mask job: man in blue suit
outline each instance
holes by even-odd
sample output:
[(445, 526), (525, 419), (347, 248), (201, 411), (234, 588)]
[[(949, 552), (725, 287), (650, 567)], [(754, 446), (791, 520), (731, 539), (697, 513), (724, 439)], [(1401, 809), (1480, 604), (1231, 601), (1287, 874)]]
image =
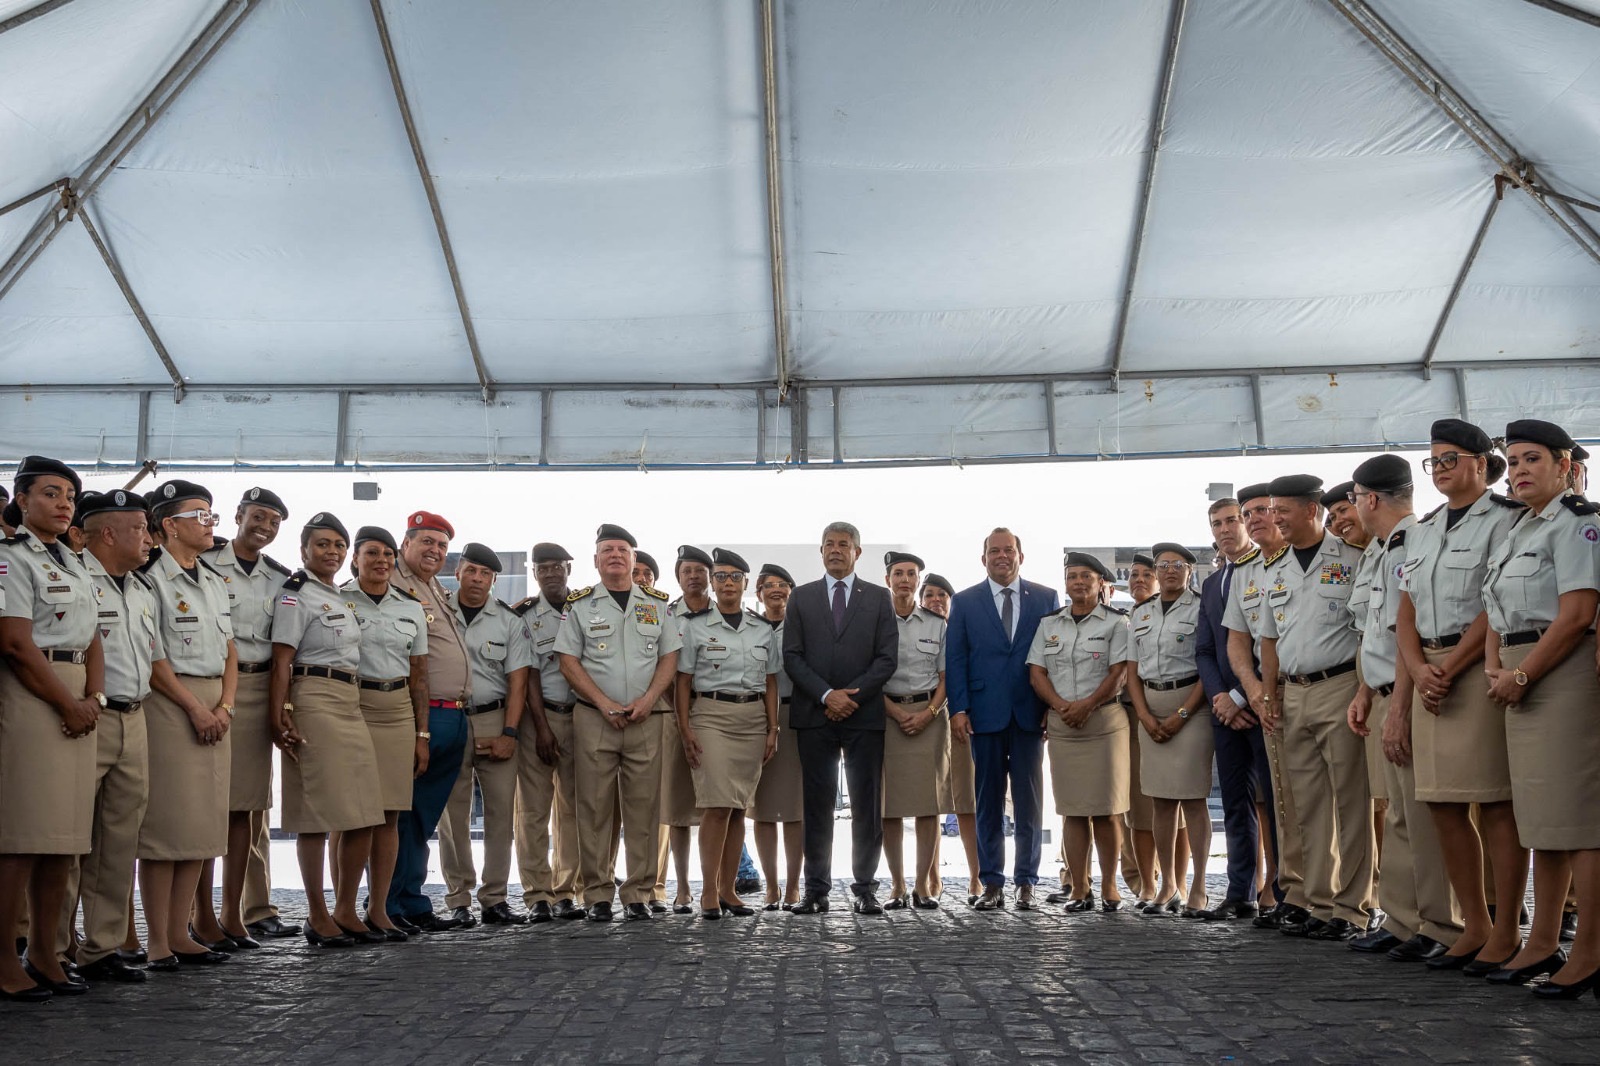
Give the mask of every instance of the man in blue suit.
[(1013, 876), (1018, 909), (1031, 909), (1040, 860), (1041, 836), (1043, 725), (1046, 707), (1031, 688), (1026, 658), (1041, 617), (1061, 606), (1056, 591), (1019, 578), (1023, 554), (1020, 540), (1006, 528), (997, 528), (983, 541), (983, 560), (988, 579), (959, 593), (952, 602), (946, 642), (946, 676), (952, 733), (957, 739), (970, 736), (975, 768), (977, 846), (983, 894), (975, 906), (980, 910), (996, 910), (1004, 907), (1005, 857), (1003, 818), (1008, 780), (1013, 804), (1016, 852)]

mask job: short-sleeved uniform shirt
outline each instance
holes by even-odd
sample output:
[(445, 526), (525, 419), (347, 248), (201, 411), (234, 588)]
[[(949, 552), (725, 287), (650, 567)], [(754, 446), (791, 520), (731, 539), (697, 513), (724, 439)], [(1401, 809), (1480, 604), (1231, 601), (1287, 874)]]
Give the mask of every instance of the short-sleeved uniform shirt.
[(899, 637), (896, 670), (884, 687), (885, 694), (901, 696), (933, 691), (946, 667), (945, 639), (948, 624), (945, 619), (918, 605), (907, 617), (896, 616)]
[(142, 572), (153, 588), (158, 606), (157, 616), (166, 658), (175, 674), (213, 679), (223, 674), (232, 637), (231, 618), (227, 588), (222, 579), (206, 562), (197, 560), (193, 573), (186, 571), (164, 550), (154, 555)]
[(491, 703), (506, 698), (509, 677), (517, 671), (534, 666), (532, 634), (524, 619), (500, 600), (490, 597), (469, 624), (465, 624), (465, 637), (472, 674), (472, 689), (474, 701), (480, 704)]
[(1395, 683), (1398, 651), (1395, 627), (1397, 623), (1400, 589), (1409, 537), (1416, 524), (1415, 515), (1406, 515), (1382, 542), (1374, 538), (1379, 550), (1371, 567), (1365, 617), (1361, 619), (1362, 635), (1359, 654), (1364, 682), (1374, 688)]
[(737, 630), (729, 625), (719, 612), (711, 610), (685, 620), (682, 629), (682, 642), (677, 667), (679, 672), (692, 675), (692, 689), (697, 692), (723, 691), (743, 694), (764, 693), (768, 676), (779, 672), (782, 645), (775, 642), (775, 630), (755, 612), (744, 611)]
[(267, 662), (271, 657), (272, 615), (280, 587), (291, 574), (291, 570), (265, 554), (260, 555), (251, 569), (238, 558), (230, 541), (201, 554), (222, 578), (229, 598), (231, 627), (240, 663)]
[(1549, 627), (1559, 614), (1559, 596), (1572, 591), (1600, 588), (1600, 568), (1597, 564), (1597, 545), (1600, 541), (1600, 515), (1579, 513), (1595, 506), (1578, 496), (1571, 494), (1552, 500), (1538, 512), (1524, 510), (1489, 560), (1483, 593), (1491, 631), (1502, 635)]
[(536, 671), (542, 697), (546, 704), (570, 705), (573, 697), (569, 684), (561, 673), (555, 646), (564, 615), (564, 604), (547, 602), (540, 597), (530, 597), (513, 606), (513, 610), (523, 618), (528, 627), (533, 665)]
[(1251, 637), (1253, 652), (1258, 661), (1265, 617), (1268, 611), (1267, 593), (1276, 575), (1276, 568), (1281, 567), (1290, 550), (1285, 546), (1266, 556), (1258, 548), (1246, 555), (1237, 566), (1231, 586), (1231, 594), (1224, 608), (1224, 627), (1230, 630), (1248, 633)]
[(1327, 531), (1309, 566), (1302, 566), (1292, 547), (1269, 572), (1265, 591), (1266, 609), (1262, 613), (1262, 637), (1277, 639), (1277, 652), (1281, 670), (1286, 674), (1305, 674), (1329, 669), (1352, 662), (1357, 655), (1358, 634), (1347, 604), (1354, 588), (1361, 551)]
[(1027, 659), (1028, 664), (1043, 667), (1056, 693), (1064, 700), (1076, 700), (1088, 698), (1102, 683), (1113, 666), (1133, 659), (1127, 615), (1104, 605), (1098, 605), (1080, 620), (1075, 619), (1068, 606), (1044, 615), (1034, 636)]
[(423, 610), (428, 629), (428, 670), (430, 697), (435, 700), (470, 705), (474, 696), (471, 686), (471, 670), (466, 650), (464, 628), (454, 609), (453, 596), (435, 579), (424, 580), (409, 567), (402, 556), (396, 559), (392, 583), (418, 600)]
[(0, 616), (31, 620), (33, 644), (43, 651), (59, 650), (86, 651), (96, 634), (97, 608), (91, 580), (82, 562), (60, 540), (48, 546), (25, 528), (20, 528), (15, 536), (0, 542)]
[(345, 605), (350, 598), (342, 591), (311, 576), (302, 569), (285, 582), (277, 597), (274, 609), (273, 643), (295, 647), (294, 664), (321, 666), (352, 672), (358, 671), (360, 665), (361, 633), (355, 610)]
[(659, 659), (680, 651), (682, 641), (677, 622), (667, 614), (665, 594), (631, 585), (624, 606), (619, 606), (610, 591), (598, 585), (571, 594), (554, 651), (577, 657), (595, 685), (611, 700), (626, 705), (643, 696), (648, 689)]
[(1441, 507), (1425, 516), (1407, 533), (1401, 590), (1412, 600), (1418, 635), (1424, 639), (1437, 639), (1464, 634), (1484, 609), (1483, 587), (1490, 556), (1503, 542), (1525, 507), (1488, 490), (1451, 525), (1447, 508)]
[(420, 602), (391, 586), (377, 601), (361, 589), (358, 580), (353, 579), (340, 586), (345, 608), (353, 614), (360, 632), (359, 677), (370, 680), (392, 680), (410, 676), (410, 658), (427, 656), (427, 626)]
[(109, 575), (91, 551), (81, 557), (92, 584), (97, 604), (98, 630), (102, 641), (105, 678), (105, 694), (111, 699), (131, 702), (145, 699), (149, 695), (152, 664), (166, 656), (160, 640), (155, 592), (140, 573), (127, 573), (119, 581)]
[(1186, 588), (1169, 605), (1165, 605), (1158, 594), (1130, 611), (1129, 626), (1134, 659), (1138, 665), (1139, 679), (1144, 682), (1173, 682), (1197, 676), (1195, 644), (1198, 629), (1199, 595), (1191, 588)]
[(793, 689), (793, 684), (783, 667), (782, 656), (784, 621), (780, 620), (775, 622), (762, 616), (762, 621), (773, 629), (773, 646), (778, 652), (778, 692), (780, 703), (787, 701), (792, 697)]

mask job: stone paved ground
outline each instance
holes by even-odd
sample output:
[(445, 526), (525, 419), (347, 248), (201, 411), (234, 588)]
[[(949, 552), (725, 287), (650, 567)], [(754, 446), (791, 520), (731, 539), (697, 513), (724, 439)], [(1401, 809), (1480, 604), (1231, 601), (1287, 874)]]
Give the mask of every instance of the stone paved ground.
[[(1140, 1063), (1600, 1062), (1600, 1003), (1544, 1004), (1522, 991), (1354, 955), (1342, 946), (1295, 941), (1239, 923), (1213, 924), (1121, 913), (1066, 917), (1056, 909), (982, 915), (947, 893), (942, 910), (863, 919), (840, 908), (821, 918), (774, 913), (704, 924), (696, 917), (667, 916), (644, 924), (561, 923), (438, 934), (390, 947), (315, 952), (300, 941), (281, 941), (212, 970), (153, 976), (142, 986), (100, 986), (81, 999), (31, 1007), (0, 1005), (0, 1061), (281, 1063), (547, 1063), (580, 1066), (605, 1063), (963, 1064)], [(285, 893), (280, 902), (290, 916), (301, 914), (304, 898)]]

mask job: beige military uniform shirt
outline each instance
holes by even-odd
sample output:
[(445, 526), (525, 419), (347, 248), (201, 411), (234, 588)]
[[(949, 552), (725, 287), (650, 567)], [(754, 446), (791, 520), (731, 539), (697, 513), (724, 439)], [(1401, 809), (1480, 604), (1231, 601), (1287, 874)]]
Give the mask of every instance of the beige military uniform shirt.
[(230, 620), (240, 663), (266, 663), (271, 657), (272, 616), (279, 590), (293, 571), (265, 554), (259, 556), (253, 568), (247, 571), (236, 555), (231, 542), (225, 542), (201, 555), (220, 574), (227, 591), (230, 607)]
[(420, 601), (427, 625), (428, 669), (430, 698), (441, 701), (456, 701), (469, 706), (473, 698), (469, 660), (466, 648), (464, 628), (454, 609), (453, 598), (435, 579), (424, 581), (401, 558), (397, 556), (392, 583)]
[(1388, 538), (1381, 542), (1375, 537), (1373, 543), (1379, 547), (1367, 576), (1366, 614), (1361, 620), (1362, 634), (1359, 652), (1363, 679), (1372, 688), (1393, 684), (1396, 679), (1398, 649), (1395, 630), (1397, 624), (1400, 588), (1406, 555), (1406, 545), (1418, 519), (1409, 514), (1399, 522)]
[(1044, 667), (1054, 690), (1064, 700), (1086, 699), (1099, 687), (1113, 666), (1132, 659), (1127, 615), (1117, 610), (1100, 604), (1080, 621), (1074, 619), (1069, 605), (1045, 615), (1040, 622), (1027, 655), (1027, 664)]
[(908, 617), (896, 616), (899, 638), (896, 671), (883, 688), (887, 695), (903, 696), (934, 691), (946, 666), (945, 641), (947, 620), (918, 605)]
[(1418, 635), (1426, 640), (1463, 635), (1484, 609), (1483, 587), (1490, 557), (1504, 541), (1524, 509), (1521, 504), (1486, 490), (1451, 526), (1446, 506), (1427, 514), (1408, 532), (1401, 589), (1412, 601)]
[(534, 668), (537, 674), (541, 694), (546, 704), (569, 705), (574, 700), (569, 684), (561, 673), (555, 645), (564, 616), (563, 604), (552, 604), (539, 597), (531, 597), (516, 604), (512, 609), (523, 618), (528, 627)]
[(222, 579), (206, 562), (197, 560), (192, 577), (165, 551), (160, 551), (142, 571), (154, 590), (158, 608), (157, 617), (166, 658), (177, 675), (207, 678), (220, 677), (224, 671), (232, 638), (231, 617), (227, 588)]
[(472, 690), (475, 704), (487, 704), (504, 699), (507, 694), (509, 677), (517, 671), (534, 665), (531, 630), (520, 616), (500, 600), (491, 597), (464, 630), (472, 673)]
[(1187, 588), (1165, 609), (1159, 594), (1134, 608), (1129, 614), (1130, 637), (1141, 682), (1173, 682), (1198, 676), (1195, 647), (1200, 599), (1195, 589)]
[(1247, 633), (1251, 636), (1254, 655), (1259, 659), (1264, 620), (1267, 610), (1267, 589), (1277, 567), (1281, 566), (1290, 549), (1284, 546), (1269, 556), (1264, 556), (1259, 549), (1254, 549), (1237, 564), (1231, 587), (1231, 594), (1224, 610), (1224, 626), (1228, 629)]
[(722, 691), (742, 694), (765, 693), (766, 677), (778, 672), (782, 645), (774, 643), (774, 629), (754, 612), (745, 610), (738, 629), (732, 628), (715, 608), (686, 620), (682, 628), (682, 645), (677, 666), (679, 672), (692, 675), (692, 689), (696, 692)]
[(610, 591), (599, 585), (572, 593), (555, 646), (556, 653), (576, 656), (592, 680), (607, 697), (620, 704), (628, 704), (643, 696), (648, 689), (659, 659), (677, 653), (682, 645), (678, 623), (667, 614), (665, 594), (631, 585), (625, 607), (620, 607)]
[(130, 702), (143, 700), (149, 695), (152, 663), (166, 657), (160, 641), (155, 593), (141, 574), (125, 574), (120, 583), (109, 575), (92, 552), (85, 552), (82, 558), (97, 604), (97, 625), (102, 640), (106, 696), (110, 699)]
[(87, 651), (96, 633), (97, 609), (91, 581), (82, 562), (59, 540), (52, 550), (25, 528), (19, 528), (15, 536), (0, 542), (0, 617), (28, 619), (32, 622), (32, 641), (40, 650)]
[(1504, 541), (1493, 551), (1488, 564), (1483, 593), (1491, 631), (1503, 635), (1549, 627), (1559, 615), (1559, 595), (1583, 589), (1600, 589), (1600, 564), (1597, 560), (1597, 546), (1600, 542), (1600, 515), (1589, 513), (1596, 506), (1579, 496), (1571, 494), (1554, 499), (1538, 512), (1523, 510)]
[(1309, 565), (1303, 568), (1292, 547), (1269, 573), (1265, 591), (1266, 609), (1262, 613), (1262, 637), (1276, 639), (1281, 672), (1296, 676), (1321, 671), (1352, 662), (1357, 655), (1358, 635), (1347, 605), (1354, 588), (1361, 551), (1326, 531), (1319, 549)]

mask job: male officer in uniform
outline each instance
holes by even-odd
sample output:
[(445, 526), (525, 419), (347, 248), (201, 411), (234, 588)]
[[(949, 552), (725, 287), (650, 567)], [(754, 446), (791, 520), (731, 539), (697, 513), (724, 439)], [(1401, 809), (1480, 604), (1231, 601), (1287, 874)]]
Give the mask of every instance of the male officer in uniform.
[(148, 751), (142, 702), (149, 693), (152, 664), (162, 653), (156, 623), (157, 605), (153, 590), (137, 571), (148, 559), (151, 547), (145, 498), (137, 493), (119, 490), (108, 493), (86, 493), (77, 500), (86, 538), (85, 567), (94, 589), (105, 664), (106, 708), (96, 725), (96, 787), (92, 847), (87, 855), (74, 859), (69, 876), (66, 911), (56, 946), (63, 950), (70, 936), (73, 913), (81, 896), (85, 935), (77, 950), (78, 972), (86, 978), (144, 982), (146, 971), (129, 964), (117, 952), (129, 933), (128, 897), (132, 889), (139, 831), (148, 799)]
[(502, 565), (498, 556), (485, 545), (473, 542), (463, 548), (457, 568), (456, 607), (465, 624), (465, 637), (472, 673), (473, 704), (466, 711), (472, 736), (463, 753), (460, 774), (451, 793), (439, 835), (447, 893), (445, 903), (465, 928), (477, 924), (470, 907), (475, 875), (471, 845), (470, 820), (475, 775), (484, 800), (484, 872), (478, 899), (485, 924), (523, 924), (527, 917), (512, 911), (506, 897), (511, 855), (517, 776), (517, 753), (529, 668), (532, 664), (531, 635), (522, 617), (490, 593)]
[(1284, 677), (1282, 706), (1275, 701), (1266, 706), (1267, 721), (1283, 729), (1286, 775), (1302, 828), (1309, 919), (1280, 927), (1286, 935), (1347, 942), (1366, 929), (1372, 884), (1374, 843), (1371, 828), (1371, 802), (1363, 741), (1348, 728), (1347, 711), (1359, 685), (1356, 676), (1357, 634), (1348, 610), (1361, 552), (1322, 528), (1320, 501), (1322, 482), (1311, 475), (1288, 475), (1269, 483), (1277, 522), (1290, 550), (1269, 574), (1262, 617), (1262, 675)]
[[(239, 662), (234, 724), (231, 741), (235, 776), (247, 759), (265, 763), (268, 793), (270, 798), (274, 752), (271, 742), (268, 698), (272, 649), (271, 638), (272, 610), (283, 582), (292, 571), (264, 552), (275, 539), (289, 511), (279, 495), (260, 486), (245, 491), (234, 514), (237, 530), (232, 541), (220, 541), (201, 558), (222, 576), (228, 592)], [(270, 807), (242, 812), (249, 824), (240, 912), (248, 930), (257, 939), (299, 937), (301, 925), (283, 922), (270, 899)], [(203, 869), (196, 904), (211, 907), (214, 862), (208, 862)]]
[(464, 711), (472, 702), (471, 675), (461, 620), (454, 610), (452, 597), (437, 580), (454, 534), (452, 525), (438, 514), (418, 510), (410, 516), (391, 582), (421, 602), (428, 627), (429, 728), (423, 738), (429, 741), (429, 766), (414, 783), (412, 810), (399, 812), (397, 862), (387, 905), (389, 917), (403, 931), (444, 931), (459, 928), (460, 922), (434, 913), (430, 898), (422, 890), (428, 867), (429, 841), (441, 817), (460, 772), (469, 733)]
[(643, 551), (636, 551), (631, 575), (633, 583), (647, 588), (655, 586), (660, 574), (659, 567), (653, 555)]
[(591, 921), (606, 922), (612, 919), (616, 807), (621, 802), (628, 875), (620, 892), (628, 920), (650, 919), (648, 902), (657, 879), (661, 718), (656, 710), (674, 677), (681, 640), (676, 626), (666, 614), (666, 594), (632, 583), (636, 539), (620, 526), (605, 523), (597, 531), (595, 563), (602, 584), (571, 593), (556, 645), (561, 669), (575, 695), (574, 728), (581, 885)]
[(565, 612), (572, 556), (559, 544), (539, 542), (530, 551), (539, 594), (525, 599), (512, 607), (529, 628), (534, 665), (527, 687), (527, 719), (533, 723), (534, 743), (527, 743), (526, 728), (517, 748), (518, 779), (516, 809), (516, 845), (524, 905), (532, 922), (583, 918), (587, 911), (576, 902), (578, 854), (574, 788), (573, 695), (561, 671), (555, 644)]

